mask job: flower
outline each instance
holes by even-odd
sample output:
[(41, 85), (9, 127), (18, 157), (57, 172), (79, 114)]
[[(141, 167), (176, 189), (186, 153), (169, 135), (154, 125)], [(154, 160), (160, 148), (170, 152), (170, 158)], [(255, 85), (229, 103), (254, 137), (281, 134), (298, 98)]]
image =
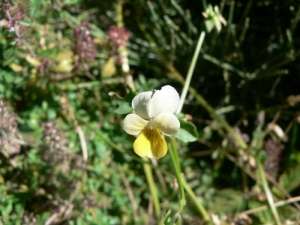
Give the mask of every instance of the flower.
[(208, 5), (208, 6), (205, 11), (205, 12), (202, 13), (205, 18), (206, 18), (205, 22), (205, 26), (206, 26), (208, 32), (210, 32), (214, 27), (216, 28), (218, 33), (220, 33), (222, 27), (222, 23), (225, 27), (227, 24), (227, 23), (223, 16), (221, 14), (218, 8), (218, 6), (215, 6), (213, 9), (212, 5)]
[(126, 116), (123, 123), (124, 130), (129, 134), (137, 137), (133, 145), (135, 153), (142, 157), (146, 156), (158, 159), (166, 155), (167, 151), (167, 145), (162, 133), (169, 136), (176, 134), (180, 127), (179, 121), (174, 114), (178, 108), (180, 100), (178, 92), (171, 86), (167, 85), (162, 87), (161, 90), (156, 90), (143, 92), (134, 97), (132, 101), (132, 106), (135, 112)]
[(73, 47), (73, 52), (77, 57), (78, 55), (78, 61), (74, 62), (76, 63), (76, 67), (82, 69), (87, 70), (85, 71), (89, 70), (89, 66), (84, 63), (90, 62), (94, 62), (97, 54), (97, 48), (92, 36), (90, 27), (88, 25), (87, 21), (82, 20), (79, 26), (75, 27), (73, 32), (74, 32), (75, 41)]
[(126, 46), (127, 43), (130, 37), (130, 33), (124, 28), (122, 27), (112, 26), (106, 33), (106, 38), (117, 48), (121, 46)]

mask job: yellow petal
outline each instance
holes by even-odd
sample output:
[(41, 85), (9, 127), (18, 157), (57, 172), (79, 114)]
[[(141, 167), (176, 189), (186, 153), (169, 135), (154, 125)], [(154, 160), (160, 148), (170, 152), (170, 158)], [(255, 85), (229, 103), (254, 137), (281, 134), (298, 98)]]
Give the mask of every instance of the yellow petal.
[(133, 146), (135, 153), (141, 157), (148, 156), (149, 158), (152, 154), (151, 151), (151, 147), (149, 139), (145, 136), (145, 131), (141, 132), (137, 139), (135, 141), (133, 145)]
[(144, 129), (135, 141), (133, 145), (133, 146), (135, 153), (142, 157), (146, 156), (150, 157), (154, 156), (153, 157), (157, 159), (161, 158), (166, 155), (167, 151), (167, 145), (165, 140), (163, 136), (159, 130), (157, 129)]

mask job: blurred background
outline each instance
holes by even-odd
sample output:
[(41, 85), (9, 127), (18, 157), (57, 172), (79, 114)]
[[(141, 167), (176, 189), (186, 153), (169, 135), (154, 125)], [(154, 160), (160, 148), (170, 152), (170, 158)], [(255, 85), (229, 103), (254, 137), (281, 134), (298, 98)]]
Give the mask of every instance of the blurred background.
[[(300, 2), (295, 0), (278, 1), (194, 0), (119, 0), (115, 1), (75, 0), (2, 0), (0, 11), (0, 224), (8, 225), (27, 224), (71, 224), (170, 224), (168, 218), (173, 218), (180, 205), (179, 190), (169, 154), (151, 165), (159, 200), (160, 216), (154, 213), (153, 199), (143, 166), (144, 161), (135, 154), (132, 148), (134, 139), (123, 131), (122, 122), (126, 114), (131, 112), (131, 99), (139, 92), (157, 89), (166, 84), (172, 85), (181, 93), (201, 31), (205, 36), (193, 74), (191, 85), (180, 116), (189, 124), (189, 128), (182, 128), (186, 135), (178, 137), (177, 143), (183, 177), (192, 191), (210, 215), (213, 224), (299, 224), (300, 166), (300, 65), (299, 60), (300, 30), (299, 26)], [(176, 224), (207, 224), (191, 199), (187, 197), (186, 204)], [(273, 203), (268, 199), (268, 195), (272, 195)]]

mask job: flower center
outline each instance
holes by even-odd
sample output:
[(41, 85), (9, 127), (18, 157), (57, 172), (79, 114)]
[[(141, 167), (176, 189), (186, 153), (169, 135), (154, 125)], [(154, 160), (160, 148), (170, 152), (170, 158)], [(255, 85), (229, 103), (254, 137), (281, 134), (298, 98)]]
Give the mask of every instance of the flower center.
[(155, 142), (160, 138), (161, 134), (161, 133), (157, 128), (151, 127), (153, 128), (147, 129), (147, 128), (143, 131), (146, 138), (151, 142)]
[(143, 130), (135, 141), (133, 145), (133, 146), (135, 153), (142, 157), (146, 156), (151, 157), (153, 157), (157, 159), (163, 157), (167, 152), (167, 145), (165, 140), (159, 129), (156, 128), (150, 129), (148, 127)]
[(150, 119), (147, 125), (146, 129), (152, 130), (156, 128), (155, 127), (153, 124), (153, 119)]

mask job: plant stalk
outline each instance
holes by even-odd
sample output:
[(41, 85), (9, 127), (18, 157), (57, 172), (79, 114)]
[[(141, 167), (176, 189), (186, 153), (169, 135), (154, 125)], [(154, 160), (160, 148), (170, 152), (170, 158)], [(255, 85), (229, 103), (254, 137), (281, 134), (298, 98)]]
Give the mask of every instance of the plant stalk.
[[(160, 221), (161, 217), (161, 212), (159, 200), (157, 193), (157, 189), (154, 181), (152, 172), (151, 167), (148, 163), (143, 163), (143, 168), (146, 176), (147, 182), (149, 186), (151, 195), (153, 200), (155, 214), (157, 221)], [(142, 159), (146, 162), (149, 162), (149, 159), (146, 157)]]

